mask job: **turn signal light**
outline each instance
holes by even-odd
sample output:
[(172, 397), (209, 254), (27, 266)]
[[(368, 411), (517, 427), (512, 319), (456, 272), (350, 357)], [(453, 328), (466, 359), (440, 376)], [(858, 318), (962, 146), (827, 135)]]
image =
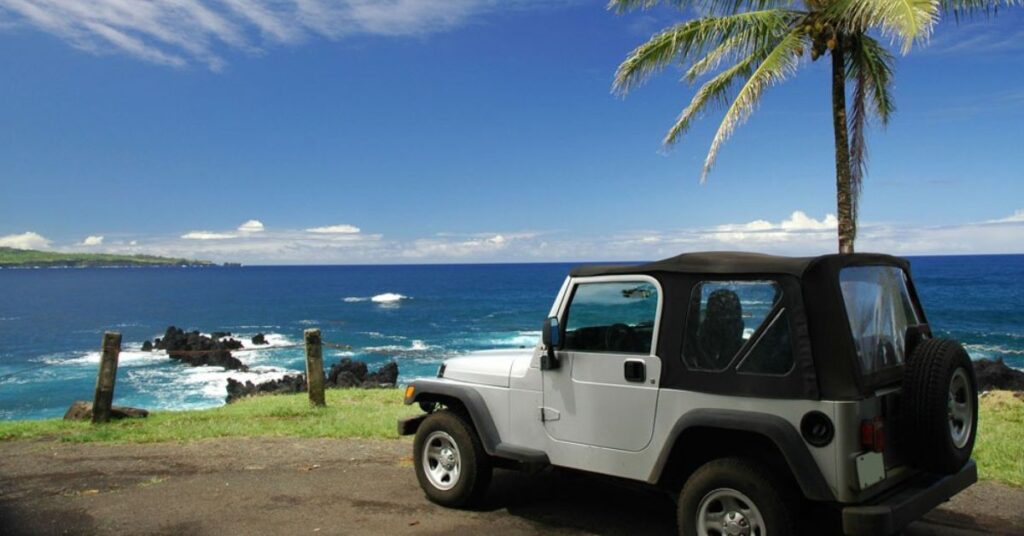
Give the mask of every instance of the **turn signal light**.
[(405, 391), (405, 399), (408, 400), (412, 398), (414, 394), (415, 390), (414, 386), (412, 385), (408, 385)]
[(860, 427), (861, 445), (863, 449), (878, 452), (883, 452), (885, 448), (885, 434), (884, 423), (882, 419), (877, 417), (873, 420), (863, 420)]

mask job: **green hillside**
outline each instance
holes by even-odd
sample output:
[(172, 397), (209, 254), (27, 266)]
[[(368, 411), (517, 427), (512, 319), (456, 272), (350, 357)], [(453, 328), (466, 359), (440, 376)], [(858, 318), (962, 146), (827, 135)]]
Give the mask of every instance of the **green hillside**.
[(68, 253), (45, 251), (15, 249), (6, 247), (0, 247), (0, 268), (29, 267), (131, 267), (154, 266), (210, 266), (214, 263), (204, 261), (143, 255), (128, 255), (77, 253)]

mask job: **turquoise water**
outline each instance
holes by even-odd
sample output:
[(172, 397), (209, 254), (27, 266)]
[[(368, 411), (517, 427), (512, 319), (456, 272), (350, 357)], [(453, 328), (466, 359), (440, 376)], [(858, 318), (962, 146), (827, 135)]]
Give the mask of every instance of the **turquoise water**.
[[(188, 409), (222, 405), (227, 377), (260, 381), (303, 369), (302, 331), (309, 327), (321, 327), (326, 341), (353, 345), (352, 351), (326, 349), (325, 360), (328, 364), (348, 355), (377, 365), (393, 359), (399, 363), (402, 380), (433, 374), (443, 357), (480, 349), (532, 346), (539, 336), (539, 327), (569, 268), (570, 264), (508, 264), (498, 265), (360, 266), (293, 267), (0, 270), (0, 419), (42, 418), (61, 415), (73, 399), (91, 399), (102, 332), (108, 330), (121, 331), (124, 341), (116, 393), (116, 403), (155, 409)], [(923, 257), (912, 259), (915, 279), (933, 329), (940, 335), (961, 339), (974, 357), (1004, 357), (1012, 366), (1024, 367), (1024, 255), (1007, 256)], [(158, 353), (139, 352), (142, 341), (161, 335), (170, 324), (206, 332), (230, 331), (246, 341), (256, 333), (268, 333), (271, 348), (234, 354), (252, 368), (247, 374), (211, 368), (187, 368)]]

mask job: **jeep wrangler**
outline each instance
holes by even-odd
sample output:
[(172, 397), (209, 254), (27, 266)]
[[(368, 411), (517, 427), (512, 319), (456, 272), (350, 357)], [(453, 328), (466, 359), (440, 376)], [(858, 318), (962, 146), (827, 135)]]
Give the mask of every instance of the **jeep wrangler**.
[(468, 506), (484, 494), (495, 466), (531, 469), (556, 466), (645, 482), (676, 495), (679, 534), (690, 536), (772, 536), (798, 533), (805, 506), (817, 504), (848, 535), (882, 535), (896, 532), (978, 480), (971, 456), (977, 427), (977, 389), (972, 363), (960, 343), (932, 337), (905, 260), (887, 255), (856, 254), (798, 258), (717, 252), (685, 254), (661, 261), (635, 266), (582, 266), (571, 271), (553, 304), (534, 349), (486, 351), (445, 360), (435, 378), (412, 381), (405, 389), (405, 404), (417, 403), (427, 413), (398, 423), (400, 434), (414, 436), (415, 473), (429, 501), (452, 507)]

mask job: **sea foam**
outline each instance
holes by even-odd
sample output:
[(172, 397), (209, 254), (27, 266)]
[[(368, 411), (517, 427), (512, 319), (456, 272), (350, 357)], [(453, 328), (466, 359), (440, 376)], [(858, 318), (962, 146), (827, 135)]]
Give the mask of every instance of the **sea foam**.
[(353, 296), (347, 297), (342, 300), (347, 303), (357, 303), (370, 301), (371, 302), (383, 305), (391, 304), (395, 304), (412, 298), (399, 293), (387, 292), (368, 297), (357, 297)]

